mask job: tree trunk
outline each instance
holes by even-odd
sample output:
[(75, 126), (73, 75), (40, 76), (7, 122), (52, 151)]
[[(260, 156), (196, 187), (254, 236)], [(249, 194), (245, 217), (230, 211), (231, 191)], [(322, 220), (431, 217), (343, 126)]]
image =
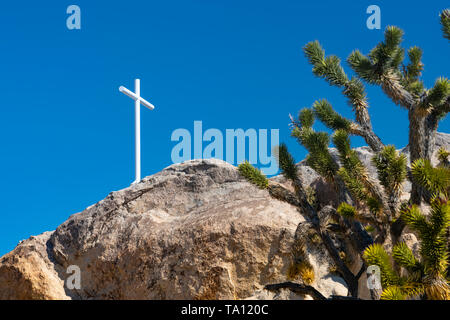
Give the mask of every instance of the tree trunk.
[(435, 112), (430, 113), (425, 119), (424, 130), (425, 128), (425, 149), (424, 151), (426, 160), (427, 159), (431, 159), (434, 152), (435, 146), (436, 134), (438, 126), (438, 118)]
[[(434, 111), (425, 117), (422, 116), (417, 109), (417, 107), (412, 107), (409, 112), (409, 119), (410, 123), (409, 134), (409, 140), (410, 162), (412, 163), (416, 160), (421, 158), (424, 159), (431, 160), (435, 147), (435, 142), (438, 123), (438, 117)], [(413, 180), (410, 200), (414, 204), (420, 205), (423, 198), (426, 200), (429, 199), (429, 194), (418, 184)]]
[[(425, 118), (420, 116), (418, 111), (416, 107), (411, 107), (408, 114), (410, 123), (409, 128), (409, 143), (410, 163), (412, 163), (416, 160), (421, 158), (425, 158), (425, 145), (426, 141), (425, 124)], [(410, 200), (413, 204), (420, 205), (422, 199), (423, 193), (423, 188), (421, 188), (419, 184), (412, 180), (412, 186)]]

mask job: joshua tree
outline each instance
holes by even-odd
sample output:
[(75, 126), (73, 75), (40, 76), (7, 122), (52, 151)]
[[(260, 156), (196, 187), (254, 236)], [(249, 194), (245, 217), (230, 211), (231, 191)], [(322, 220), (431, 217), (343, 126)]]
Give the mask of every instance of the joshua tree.
[[(412, 173), (415, 180), (425, 189), (432, 193), (431, 207), (429, 215), (424, 215), (417, 205), (405, 206), (402, 210), (402, 218), (410, 228), (418, 234), (420, 245), (420, 259), (416, 258), (408, 246), (402, 242), (395, 245), (392, 251), (392, 259), (380, 244), (374, 244), (365, 249), (364, 258), (370, 264), (380, 266), (382, 284), (384, 288), (381, 299), (406, 299), (412, 297), (420, 297), (435, 300), (450, 300), (450, 287), (446, 278), (448, 263), (448, 240), (447, 231), (450, 224), (450, 202), (448, 197), (450, 185), (450, 169), (442, 164), (438, 168), (433, 168), (428, 160), (419, 159), (412, 164)], [(392, 261), (402, 269), (396, 269)]]
[[(421, 60), (422, 50), (415, 46), (408, 50), (409, 63), (404, 64), (404, 50), (400, 47), (403, 33), (398, 27), (386, 27), (384, 42), (378, 44), (367, 56), (354, 50), (346, 60), (356, 75), (349, 78), (342, 67), (339, 57), (326, 55), (318, 41), (308, 43), (304, 48), (304, 53), (313, 67), (313, 73), (317, 76), (323, 78), (331, 85), (341, 88), (355, 114), (355, 121), (343, 117), (335, 111), (327, 100), (316, 101), (311, 108), (302, 109), (297, 120), (291, 116), (292, 134), (309, 152), (306, 162), (335, 188), (340, 205), (336, 208), (331, 207), (315, 208), (308, 202), (308, 195), (301, 183), (301, 179), (293, 158), (283, 144), (279, 146), (277, 154), (282, 174), (292, 182), (296, 193), (290, 192), (282, 186), (268, 181), (260, 172), (246, 163), (240, 166), (241, 173), (260, 188), (267, 188), (272, 196), (298, 206), (307, 218), (308, 222), (298, 225), (295, 239), (302, 247), (305, 230), (312, 229), (317, 233), (333, 261), (338, 272), (346, 280), (350, 294), (355, 299), (358, 295), (358, 280), (365, 270), (365, 263), (356, 275), (351, 272), (336, 245), (335, 237), (346, 235), (354, 251), (367, 258), (367, 248), (380, 248), (387, 239), (396, 245), (406, 223), (411, 223), (400, 201), (403, 183), (407, 177), (413, 183), (409, 203), (414, 208), (424, 200), (435, 208), (436, 197), (430, 197), (425, 191), (436, 191), (428, 186), (424, 189), (424, 182), (413, 178), (415, 171), (408, 167), (405, 155), (399, 154), (393, 146), (385, 146), (373, 130), (363, 81), (380, 86), (393, 102), (408, 110), (410, 124), (409, 133), (409, 147), (411, 164), (429, 163), (433, 153), (438, 122), (450, 111), (450, 82), (445, 78), (439, 78), (431, 89), (426, 89), (420, 78), (423, 67)], [(350, 146), (350, 135), (362, 136), (375, 155), (372, 160), (378, 174), (378, 179), (369, 176), (368, 171)], [(302, 285), (289, 282), (267, 286), (272, 290), (284, 288), (303, 293), (309, 293), (318, 300), (324, 297), (307, 283)], [(450, 39), (450, 10), (441, 12), (441, 22), (445, 38)], [(317, 132), (312, 128), (316, 118), (334, 131), (331, 136), (325, 132)], [(338, 159), (334, 158), (328, 147), (331, 139), (338, 152)], [(375, 231), (371, 236), (363, 226), (372, 226)], [(299, 258), (306, 266), (308, 262), (300, 253)], [(426, 265), (427, 253), (423, 252), (423, 265)], [(439, 157), (448, 161), (442, 150)], [(400, 264), (392, 269), (399, 271)], [(401, 243), (397, 248), (403, 248)]]
[[(354, 111), (356, 122), (343, 118), (325, 101), (316, 102), (313, 107), (317, 117), (332, 130), (343, 129), (351, 134), (363, 137), (367, 143), (375, 152), (379, 152), (384, 146), (379, 137), (373, 132), (365, 90), (362, 80), (373, 85), (379, 85), (387, 96), (396, 104), (407, 110), (410, 124), (409, 129), (409, 149), (412, 162), (420, 158), (431, 159), (434, 150), (435, 136), (439, 122), (450, 110), (450, 81), (446, 78), (440, 77), (431, 89), (426, 89), (420, 77), (423, 70), (423, 65), (421, 61), (422, 51), (419, 47), (412, 47), (407, 50), (409, 60), (408, 64), (404, 65), (404, 49), (400, 47), (402, 41), (403, 31), (395, 26), (388, 26), (385, 31), (385, 40), (372, 49), (367, 56), (357, 50), (353, 51), (346, 60), (357, 76), (349, 79), (341, 65), (340, 60), (337, 56), (327, 56), (318, 41), (308, 43), (304, 48), (304, 52), (309, 61), (313, 66), (313, 73), (317, 76), (323, 78), (331, 85), (340, 87)], [(441, 22), (445, 37), (449, 39), (450, 10), (444, 10), (441, 14)], [(422, 191), (418, 183), (413, 183), (411, 197), (413, 203), (419, 204), (422, 199)]]

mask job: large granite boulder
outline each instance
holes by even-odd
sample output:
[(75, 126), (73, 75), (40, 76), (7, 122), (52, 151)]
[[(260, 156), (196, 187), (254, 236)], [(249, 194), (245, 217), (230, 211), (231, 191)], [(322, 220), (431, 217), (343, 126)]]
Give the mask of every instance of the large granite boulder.
[[(236, 167), (219, 160), (193, 160), (171, 166), (156, 174), (145, 178), (139, 183), (122, 190), (110, 193), (105, 199), (81, 212), (73, 215), (53, 232), (48, 232), (21, 242), (14, 250), (0, 259), (0, 299), (212, 299), (277, 298), (269, 294), (262, 294), (264, 285), (286, 280), (287, 271), (292, 262), (291, 247), (297, 225), (304, 219), (296, 207), (272, 198), (266, 190), (260, 190), (241, 177)], [(328, 258), (316, 257), (316, 283), (327, 294), (346, 294), (347, 290), (341, 279), (328, 275)], [(66, 282), (73, 272), (66, 272), (70, 265), (80, 269), (81, 288), (70, 289)], [(283, 298), (293, 298), (291, 294)]]

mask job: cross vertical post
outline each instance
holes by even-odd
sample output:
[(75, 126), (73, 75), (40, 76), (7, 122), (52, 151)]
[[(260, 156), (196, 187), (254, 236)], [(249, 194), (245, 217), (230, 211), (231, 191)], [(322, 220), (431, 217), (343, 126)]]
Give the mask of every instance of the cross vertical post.
[[(141, 170), (140, 157), (141, 159), (140, 150), (140, 103), (139, 99), (136, 99), (135, 102), (135, 179), (134, 183), (138, 183), (141, 179)], [(140, 97), (140, 79), (135, 79), (135, 93), (137, 97)]]

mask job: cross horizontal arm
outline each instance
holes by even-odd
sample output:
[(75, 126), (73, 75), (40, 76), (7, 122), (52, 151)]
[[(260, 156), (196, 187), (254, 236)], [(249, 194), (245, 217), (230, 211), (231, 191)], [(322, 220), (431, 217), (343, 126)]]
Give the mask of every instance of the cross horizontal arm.
[(137, 101), (149, 109), (152, 110), (154, 109), (154, 106), (150, 103), (141, 97), (138, 96), (134, 93), (126, 88), (122, 86), (120, 86), (118, 90), (131, 98), (136, 101)]
[(140, 97), (139, 100), (140, 103), (149, 109), (152, 110), (155, 108), (153, 105), (144, 99)]
[(131, 98), (136, 101), (137, 100), (140, 98), (134, 93), (126, 88), (122, 86), (120, 86), (119, 89), (119, 91), (125, 94)]

